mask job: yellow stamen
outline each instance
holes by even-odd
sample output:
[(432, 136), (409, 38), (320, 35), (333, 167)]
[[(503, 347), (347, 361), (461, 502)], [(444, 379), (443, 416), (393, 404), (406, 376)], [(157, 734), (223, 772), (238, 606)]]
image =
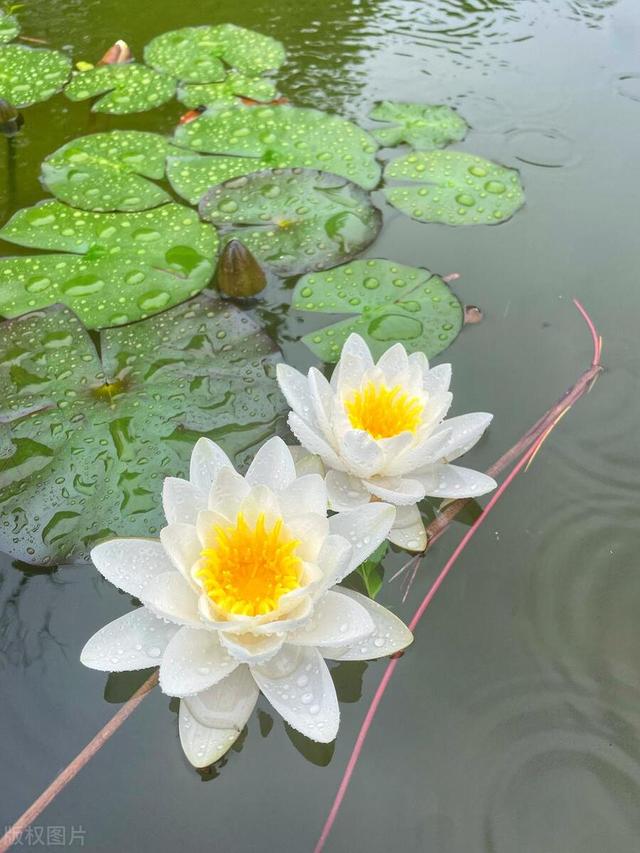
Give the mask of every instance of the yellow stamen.
[(354, 392), (345, 402), (345, 408), (351, 424), (354, 428), (366, 431), (375, 439), (388, 438), (406, 431), (415, 432), (419, 425), (424, 406), (420, 398), (408, 395), (399, 384), (389, 389), (384, 383), (377, 385), (371, 381), (360, 390)]
[(282, 519), (278, 519), (268, 531), (264, 513), (260, 513), (254, 528), (248, 525), (243, 515), (239, 513), (234, 524), (228, 526), (216, 525), (213, 530), (215, 541), (213, 546), (202, 551), (200, 567), (196, 575), (208, 597), (222, 610), (228, 613), (253, 616), (270, 612), (277, 607), (280, 597), (300, 585), (302, 563), (295, 553), (299, 541), (292, 538), (285, 527)]

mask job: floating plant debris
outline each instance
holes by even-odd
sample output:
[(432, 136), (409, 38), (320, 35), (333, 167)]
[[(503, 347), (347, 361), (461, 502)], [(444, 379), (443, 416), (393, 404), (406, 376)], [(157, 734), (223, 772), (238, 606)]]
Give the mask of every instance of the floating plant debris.
[(217, 288), (226, 295), (237, 298), (247, 298), (255, 296), (265, 288), (267, 283), (265, 274), (253, 255), (239, 240), (232, 239), (225, 246), (219, 258), (215, 280)]

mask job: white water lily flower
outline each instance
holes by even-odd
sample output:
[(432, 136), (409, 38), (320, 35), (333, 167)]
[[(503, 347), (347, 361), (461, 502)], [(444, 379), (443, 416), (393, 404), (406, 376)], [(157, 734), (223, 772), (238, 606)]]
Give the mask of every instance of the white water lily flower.
[(116, 539), (96, 546), (90, 555), (101, 574), (121, 590), (140, 599), (144, 606), (103, 627), (84, 647), (80, 660), (89, 667), (107, 671), (135, 670), (160, 664), (159, 679), (163, 692), (180, 698), (179, 729), (183, 750), (193, 766), (206, 767), (225, 753), (241, 733), (261, 691), (291, 726), (316, 741), (329, 742), (335, 738), (340, 720), (336, 692), (324, 658), (351, 660), (387, 656), (404, 648), (413, 640), (409, 629), (389, 611), (364, 596), (335, 585), (369, 556), (385, 539), (394, 520), (395, 508), (385, 503), (371, 504), (365, 511), (345, 512), (327, 518), (327, 495), (323, 476), (313, 473), (297, 477), (291, 452), (280, 438), (270, 439), (258, 452), (244, 477), (236, 472), (225, 454), (214, 442), (200, 438), (192, 454), (189, 481), (170, 477), (164, 482), (163, 503), (168, 525), (160, 531), (160, 539)]
[(352, 333), (346, 341), (330, 382), (314, 367), (306, 376), (286, 364), (278, 364), (277, 372), (278, 381), (290, 407), (289, 426), (306, 451), (321, 458), (326, 470), (326, 484), (331, 508), (338, 511), (363, 507), (371, 501), (381, 500), (397, 506), (396, 520), (388, 538), (391, 542), (410, 550), (420, 551), (426, 547), (426, 534), (417, 503), (425, 497), (459, 498), (479, 496), (495, 488), (496, 481), (482, 473), (449, 464), (476, 444), (492, 419), (488, 413), (472, 413), (445, 420), (452, 401), (450, 392), (451, 366), (447, 364), (430, 368), (426, 356), (419, 352), (408, 355), (402, 344), (394, 344), (375, 364), (364, 339)]

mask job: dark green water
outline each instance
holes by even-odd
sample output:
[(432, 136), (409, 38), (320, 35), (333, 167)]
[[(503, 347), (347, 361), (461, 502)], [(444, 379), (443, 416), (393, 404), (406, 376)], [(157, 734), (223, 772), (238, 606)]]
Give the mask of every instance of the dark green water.
[[(387, 208), (384, 230), (369, 254), (463, 276), (454, 286), (462, 301), (482, 306), (484, 323), (467, 328), (444, 357), (454, 362), (455, 411), (493, 410), (495, 422), (466, 464), (483, 469), (502, 453), (570, 385), (591, 359), (590, 338), (570, 299), (577, 295), (592, 313), (605, 340), (605, 374), (552, 435), (530, 471), (518, 480), (466, 552), (429, 611), (381, 706), (327, 849), (446, 853), (635, 853), (640, 833), (640, 567), (638, 544), (640, 317), (639, 263), (640, 11), (636, 0), (492, 0), (255, 2), (82, 0), (37, 0), (20, 12), (24, 32), (73, 49), (74, 58), (96, 59), (117, 36), (127, 40), (138, 55), (151, 36), (183, 25), (229, 21), (272, 34), (290, 51), (280, 87), (295, 103), (333, 110), (362, 121), (374, 100), (386, 97), (456, 105), (474, 128), (460, 147), (521, 169), (528, 205), (504, 226), (460, 229), (420, 225)], [(384, 663), (342, 665), (334, 671), (342, 701), (342, 725), (335, 747), (308, 747), (276, 718), (270, 728), (267, 705), (249, 722), (248, 732), (213, 775), (200, 775), (187, 765), (178, 742), (175, 708), (157, 691), (42, 816), (39, 826), (83, 827), (85, 848), (97, 851), (308, 851), (317, 838)], [(79, 649), (96, 629), (132, 606), (89, 567), (26, 572), (6, 560), (0, 565), (0, 828), (12, 822), (130, 695), (140, 678), (109, 678), (79, 665)], [(0, 217), (45, 197), (37, 179), (41, 158), (75, 136), (120, 126), (170, 131), (182, 109), (175, 102), (145, 117), (89, 117), (87, 104), (70, 104), (61, 96), (27, 111), (28, 125), (18, 142), (16, 186), (0, 173)], [(289, 291), (271, 288), (264, 314), (290, 362), (306, 367), (313, 357), (296, 339), (316, 323), (287, 312)], [(399, 583), (386, 584), (380, 600), (408, 618), (465, 528), (456, 524), (431, 552), (404, 605)]]

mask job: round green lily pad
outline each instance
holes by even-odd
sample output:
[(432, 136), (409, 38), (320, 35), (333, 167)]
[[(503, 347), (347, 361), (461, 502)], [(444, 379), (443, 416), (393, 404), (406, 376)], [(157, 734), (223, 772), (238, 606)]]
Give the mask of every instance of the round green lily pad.
[(264, 171), (233, 179), (213, 188), (202, 200), (199, 207), (201, 217), (219, 227), (224, 240), (237, 239), (255, 255), (259, 262), (280, 276), (298, 275), (309, 271), (331, 267), (358, 254), (375, 239), (381, 226), (381, 213), (371, 204), (368, 194), (359, 187), (341, 177), (313, 170), (296, 168)]
[(115, 130), (83, 137), (71, 141), (46, 158), (42, 165), (42, 180), (46, 188), (59, 199), (75, 207), (96, 211), (138, 211), (154, 207), (171, 200), (169, 194), (150, 180), (164, 178), (166, 156), (171, 147), (165, 137), (150, 132)]
[(437, 222), (451, 225), (496, 224), (508, 219), (525, 203), (524, 191), (518, 171), (474, 155), (456, 151), (414, 152), (394, 160), (385, 167), (384, 178), (410, 181), (413, 185), (388, 187), (383, 190), (389, 202), (408, 216), (422, 222)]
[(329, 314), (350, 314), (354, 316), (305, 335), (302, 339), (319, 358), (327, 362), (337, 362), (347, 337), (353, 332), (360, 334), (367, 342), (376, 360), (392, 343), (401, 342), (409, 352), (423, 351), (430, 358), (445, 350), (458, 335), (463, 325), (463, 309), (458, 299), (442, 279), (425, 269), (412, 267), (381, 259), (357, 260), (329, 271), (305, 275), (297, 282), (291, 306), (300, 310)]
[(46, 100), (62, 89), (71, 72), (71, 60), (63, 53), (45, 48), (33, 48), (16, 44), (0, 47), (0, 97), (17, 107), (25, 107), (38, 102)]
[(168, 102), (174, 95), (177, 83), (173, 78), (140, 64), (132, 63), (100, 66), (74, 74), (64, 93), (71, 101), (81, 101), (100, 96), (91, 107), (92, 111), (97, 113), (124, 114), (147, 111)]
[(0, 11), (0, 44), (5, 44), (13, 40), (20, 32), (20, 25), (17, 19), (13, 16)]
[(282, 106), (256, 107), (235, 106), (227, 109), (206, 111), (201, 117), (178, 128), (174, 136), (176, 145), (206, 154), (215, 154), (215, 157), (199, 157), (187, 154), (168, 159), (167, 172), (170, 181), (177, 193), (195, 204), (208, 188), (230, 178), (269, 168), (304, 167), (318, 169), (342, 176), (370, 190), (378, 184), (381, 169), (375, 158), (377, 145), (370, 135), (348, 120), (313, 109)]
[(77, 210), (53, 200), (19, 211), (0, 231), (0, 238), (24, 246), (57, 252), (0, 259), (0, 316), (11, 317), (56, 303), (67, 304), (90, 329), (126, 324), (157, 313), (186, 300), (202, 290), (212, 277), (219, 240), (214, 229), (200, 221), (195, 211), (178, 204), (168, 204), (149, 211), (133, 213), (93, 213)]
[(223, 81), (205, 84), (183, 84), (178, 89), (177, 96), (179, 101), (189, 108), (194, 109), (200, 106), (225, 106), (235, 104), (238, 97), (243, 97), (258, 101), (268, 101), (274, 99), (277, 92), (274, 84), (267, 79), (260, 77), (254, 77), (235, 71), (230, 71)]
[(144, 54), (147, 63), (157, 69), (183, 81), (199, 83), (221, 82), (225, 76), (225, 64), (247, 74), (258, 75), (267, 70), (277, 69), (284, 61), (285, 53), (282, 44), (271, 37), (231, 24), (213, 26), (188, 27), (165, 33), (155, 38), (146, 46)]
[(429, 150), (444, 147), (449, 144), (463, 139), (468, 129), (466, 121), (451, 107), (444, 105), (429, 105), (414, 103), (404, 103), (392, 101), (383, 101), (374, 107), (368, 117), (377, 121), (389, 123), (389, 126), (373, 130), (372, 135), (381, 145), (392, 147), (406, 142), (417, 150)]
[(272, 435), (286, 408), (273, 375), (280, 352), (249, 316), (226, 301), (204, 294), (161, 315), (124, 327), (101, 332), (96, 345), (74, 313), (59, 304), (0, 324), (0, 550), (28, 563), (43, 564), (87, 559), (90, 548), (99, 541), (116, 536), (156, 536), (165, 523), (161, 505), (162, 482), (166, 476), (187, 477), (192, 446), (202, 434), (217, 440), (238, 465), (245, 465), (259, 443)]

